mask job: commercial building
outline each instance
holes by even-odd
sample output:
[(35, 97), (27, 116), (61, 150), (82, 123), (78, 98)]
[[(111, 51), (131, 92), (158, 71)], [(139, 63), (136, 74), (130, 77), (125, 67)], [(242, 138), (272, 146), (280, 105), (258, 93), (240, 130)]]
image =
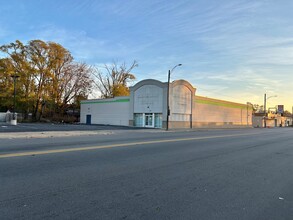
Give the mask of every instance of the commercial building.
[(269, 128), (276, 127), (284, 127), (293, 126), (293, 123), (292, 116), (284, 116), (276, 112), (268, 112), (266, 115), (266, 117), (264, 113), (255, 113), (253, 116), (252, 123), (253, 127), (265, 127)]
[[(80, 122), (90, 124), (104, 124), (130, 126), (145, 127), (166, 128), (167, 124), (167, 112), (168, 106), (167, 102), (168, 96), (168, 84), (157, 80), (147, 79), (139, 82), (130, 88), (130, 96), (124, 97), (117, 97), (110, 99), (100, 99), (86, 100), (81, 102), (81, 109)], [(235, 127), (252, 126), (252, 107), (245, 104), (236, 103), (194, 95), (197, 90), (188, 82), (184, 80), (176, 80), (169, 84), (169, 128), (222, 127)]]

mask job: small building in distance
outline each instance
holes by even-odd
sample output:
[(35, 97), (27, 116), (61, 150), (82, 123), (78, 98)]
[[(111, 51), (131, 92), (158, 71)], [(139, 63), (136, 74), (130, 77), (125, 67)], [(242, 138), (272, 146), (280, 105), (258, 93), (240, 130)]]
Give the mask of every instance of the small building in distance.
[[(167, 113), (168, 106), (167, 102), (168, 88), (168, 83), (157, 81), (159, 80), (147, 79), (139, 82), (130, 88), (130, 96), (124, 97), (117, 97), (109, 99), (100, 99), (86, 100), (81, 102), (81, 109), (80, 122), (88, 124), (101, 124), (159, 128), (166, 128), (167, 124)], [(252, 127), (252, 109), (250, 105), (209, 98), (195, 95), (196, 89), (188, 82), (184, 80), (177, 80), (170, 83), (169, 98), (170, 115), (169, 116), (169, 128), (219, 128), (242, 127)]]
[(270, 128), (275, 127), (286, 127), (291, 126), (293, 125), (292, 116), (293, 115), (282, 114), (284, 113), (279, 113), (277, 110), (273, 111), (270, 109), (277, 109), (275, 108), (269, 108), (268, 112), (265, 114), (264, 112), (258, 113), (254, 113), (253, 116), (252, 123), (253, 127), (261, 127), (259, 128), (266, 127)]

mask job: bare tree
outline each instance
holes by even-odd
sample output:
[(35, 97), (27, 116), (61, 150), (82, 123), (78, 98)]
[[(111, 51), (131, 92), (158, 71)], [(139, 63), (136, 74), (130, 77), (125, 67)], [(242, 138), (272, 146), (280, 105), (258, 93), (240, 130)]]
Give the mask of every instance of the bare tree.
[(92, 83), (93, 81), (91, 77), (93, 69), (87, 65), (83, 63), (72, 63), (66, 67), (63, 76), (63, 80), (60, 82), (59, 87), (59, 92), (62, 94), (61, 99), (61, 111), (64, 111), (66, 104), (74, 102), (74, 99), (78, 96), (82, 96), (84, 97), (91, 92), (92, 87)]
[(110, 98), (118, 96), (125, 96), (129, 95), (129, 89), (127, 84), (132, 81), (135, 80), (135, 77), (131, 72), (134, 68), (138, 66), (137, 60), (136, 62), (135, 59), (129, 68), (125, 63), (125, 62), (119, 65), (115, 62), (114, 62), (110, 65), (105, 64), (103, 69), (107, 70), (103, 72), (100, 68), (96, 68), (96, 73), (94, 73), (96, 80), (95, 84), (100, 92), (102, 98)]

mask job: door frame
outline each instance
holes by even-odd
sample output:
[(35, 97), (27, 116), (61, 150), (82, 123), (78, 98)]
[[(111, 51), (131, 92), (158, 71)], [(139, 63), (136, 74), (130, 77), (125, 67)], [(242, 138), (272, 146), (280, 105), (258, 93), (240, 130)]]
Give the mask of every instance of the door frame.
[[(144, 113), (143, 116), (143, 121), (144, 125), (143, 123), (144, 127), (154, 127), (154, 121), (155, 123), (154, 118), (154, 113)], [(152, 117), (152, 125), (146, 125), (147, 117), (151, 117), (150, 116)]]
[(86, 124), (89, 125), (91, 124), (91, 117), (92, 115), (91, 114), (87, 114), (86, 117)]

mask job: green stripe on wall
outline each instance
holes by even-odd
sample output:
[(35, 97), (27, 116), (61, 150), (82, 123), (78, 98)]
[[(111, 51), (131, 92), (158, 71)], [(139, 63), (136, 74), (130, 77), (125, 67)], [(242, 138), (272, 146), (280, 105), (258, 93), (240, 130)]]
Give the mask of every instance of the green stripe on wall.
[[(201, 104), (206, 104), (220, 106), (232, 108), (247, 109), (247, 106), (245, 105), (238, 104), (228, 103), (218, 102), (213, 100), (209, 100), (195, 99), (195, 102)], [(250, 106), (249, 109), (251, 108)]]
[(81, 104), (100, 104), (111, 103), (115, 103), (128, 102), (131, 100), (129, 99), (117, 99), (119, 100), (105, 101), (94, 101), (92, 102), (88, 101), (84, 102), (86, 101), (81, 101)]

